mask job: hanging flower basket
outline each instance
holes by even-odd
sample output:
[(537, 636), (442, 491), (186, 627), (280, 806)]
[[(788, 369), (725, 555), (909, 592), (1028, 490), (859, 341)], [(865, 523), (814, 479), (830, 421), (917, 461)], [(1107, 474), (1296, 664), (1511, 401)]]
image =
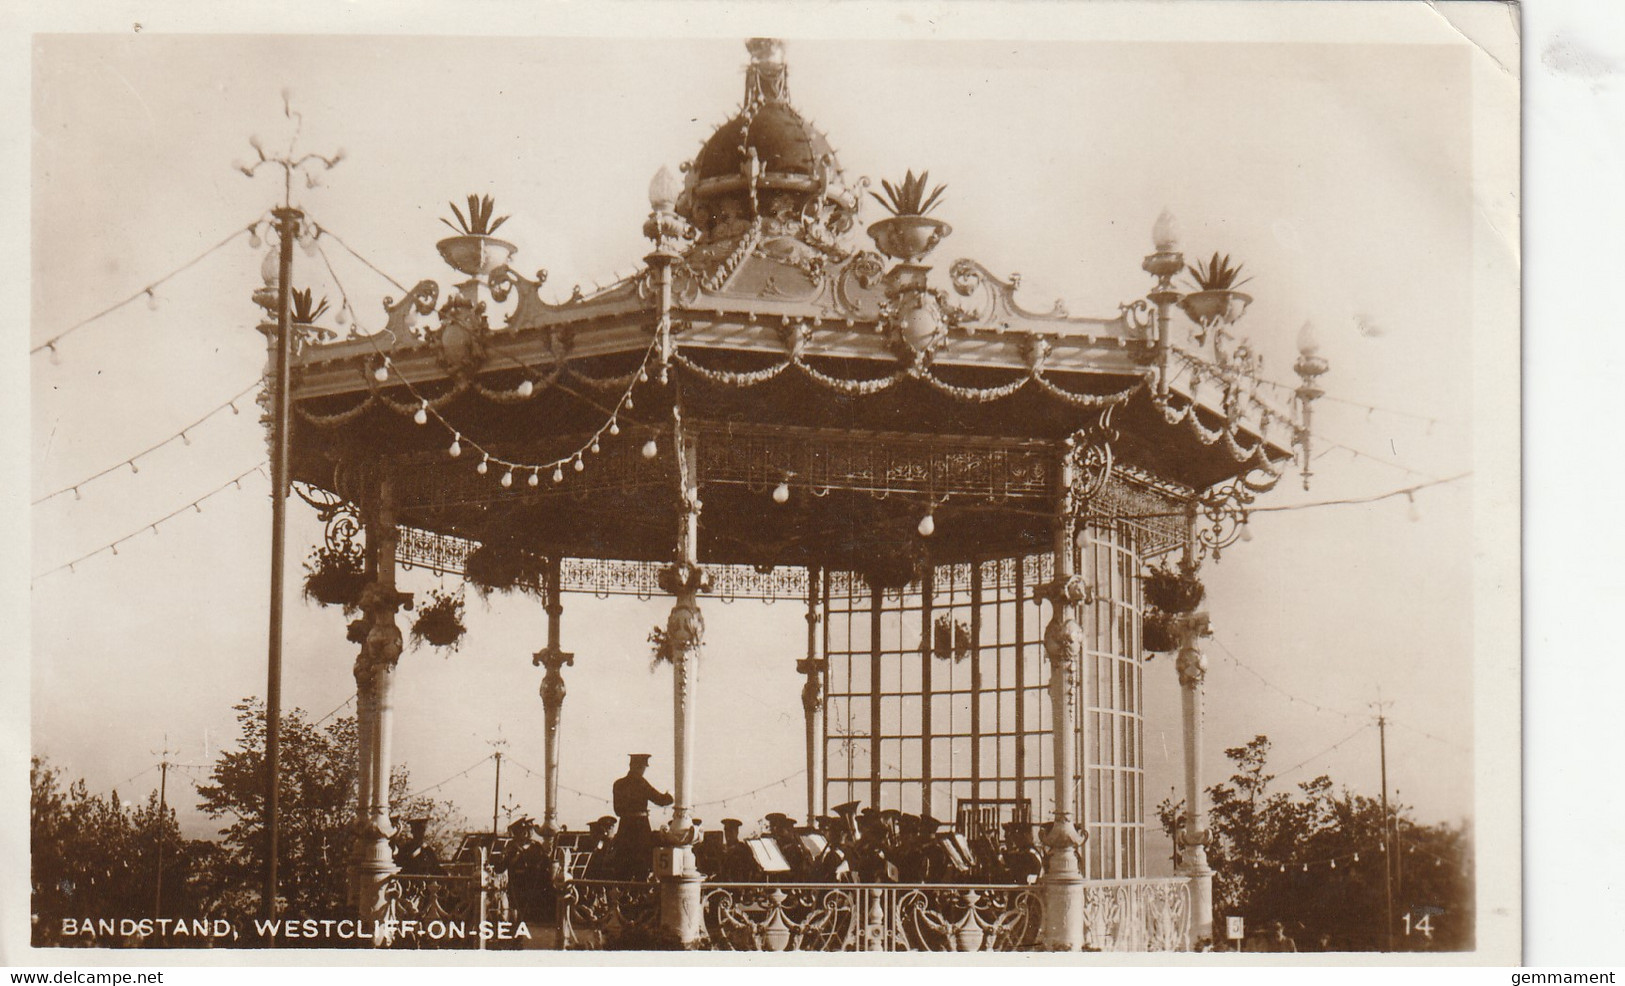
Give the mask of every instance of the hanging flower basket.
[(651, 647), (650, 673), (654, 673), (663, 665), (673, 664), (673, 658), (666, 629), (663, 625), (655, 624), (646, 638)]
[(323, 606), (340, 605), (347, 612), (357, 608), (367, 579), (362, 551), (359, 546), (336, 550), (325, 546), (315, 550), (305, 564), (306, 573), (302, 596)]
[(969, 656), (972, 650), (971, 629), (967, 622), (953, 620), (944, 613), (936, 618), (933, 628), (933, 655), (939, 659), (961, 662)]
[(1146, 604), (1164, 613), (1179, 614), (1192, 612), (1200, 605), (1205, 593), (1205, 588), (1192, 570), (1176, 569), (1153, 568), (1142, 578)]
[(1168, 613), (1152, 612), (1145, 615), (1142, 622), (1142, 649), (1147, 652), (1171, 652), (1178, 649), (1179, 644), (1175, 626), (1175, 618)]
[(469, 553), (464, 562), (464, 580), (475, 587), (483, 597), (493, 592), (506, 593), (516, 590), (540, 594), (544, 575), (544, 558), (508, 539), (493, 539), (483, 542)]
[(466, 630), (463, 620), (464, 604), (460, 595), (434, 590), (429, 593), (427, 603), (419, 607), (413, 623), (411, 633), (414, 644), (428, 643), (433, 646), (446, 648), (454, 652), (459, 649)]

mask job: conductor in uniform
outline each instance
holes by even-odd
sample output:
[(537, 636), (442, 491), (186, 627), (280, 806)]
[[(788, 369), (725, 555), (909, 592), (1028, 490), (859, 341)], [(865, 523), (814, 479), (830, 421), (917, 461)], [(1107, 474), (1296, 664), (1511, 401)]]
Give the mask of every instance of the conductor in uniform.
[(649, 754), (631, 754), (627, 774), (613, 783), (613, 809), (619, 820), (614, 845), (616, 858), (623, 880), (645, 880), (651, 875), (654, 843), (648, 815), (649, 805), (664, 807), (674, 804), (672, 795), (657, 790), (644, 776), (651, 758)]

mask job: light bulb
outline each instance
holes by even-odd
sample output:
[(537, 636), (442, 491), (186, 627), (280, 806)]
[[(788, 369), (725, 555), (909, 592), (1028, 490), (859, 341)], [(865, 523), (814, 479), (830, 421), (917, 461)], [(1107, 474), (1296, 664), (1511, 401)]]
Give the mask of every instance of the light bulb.
[(517, 392), (520, 397), (529, 398), (534, 393), (534, 382), (528, 379), (524, 379), (517, 387)]
[(147, 306), (149, 310), (156, 311), (159, 306), (158, 300), (153, 290), (149, 288), (146, 292), (147, 298)]
[(658, 447), (656, 441), (651, 438), (644, 443), (641, 450), (642, 456), (646, 459), (653, 459), (658, 453)]
[(1320, 345), (1317, 332), (1311, 321), (1305, 321), (1297, 335), (1296, 344), (1300, 354), (1307, 357), (1317, 355)]
[(786, 503), (790, 497), (790, 490), (786, 482), (782, 482), (773, 489), (772, 498), (774, 502), (781, 505)]
[(573, 467), (574, 471), (579, 472), (583, 471), (585, 467), (582, 459), (578, 456), (573, 463)]
[(935, 526), (934, 515), (928, 512), (920, 521), (917, 527), (918, 533), (923, 537), (929, 537), (935, 532)]
[(48, 359), (51, 365), (60, 365), (61, 361), (59, 352), (54, 343), (47, 344), (48, 355)]
[(387, 382), (390, 375), (390, 364), (387, 359), (373, 371), (374, 380), (380, 383)]
[(1166, 253), (1179, 251), (1179, 239), (1177, 225), (1175, 218), (1169, 210), (1164, 208), (1159, 215), (1154, 224), (1152, 234), (1154, 244), (1157, 251)]
[(459, 457), (463, 451), (460, 443), (460, 436), (454, 436), (454, 440), (448, 450), (449, 455), (454, 458)]
[(638, 382), (645, 383), (648, 381), (648, 376), (647, 369), (641, 366), (637, 378)]
[(501, 486), (505, 488), (511, 487), (513, 483), (513, 474), (511, 469), (504, 473), (500, 481)]
[(610, 436), (618, 436), (620, 433), (620, 428), (617, 421), (612, 419), (609, 429)]
[(418, 408), (414, 414), (413, 419), (416, 424), (421, 426), (427, 424), (428, 418), (427, 405), (425, 404)]
[(476, 467), (476, 472), (481, 475), (485, 475), (488, 471), (489, 467), (488, 463), (489, 457), (486, 455)]
[(1411, 522), (1418, 522), (1421, 518), (1420, 512), (1412, 492), (1406, 492), (1407, 504), (1407, 519)]
[(558, 483), (562, 482), (564, 475), (561, 466), (555, 466), (551, 479), (554, 483)]
[(341, 306), (335, 318), (336, 323), (341, 326), (347, 325), (349, 321), (348, 306)]
[[(263, 241), (257, 229), (258, 228), (250, 228), (249, 244), (251, 248), (257, 250), (261, 248)], [(241, 170), (241, 164), (236, 166)]]
[(601, 449), (599, 440), (595, 437), (589, 446), (591, 454), (599, 454)]
[(1253, 540), (1249, 524), (1245, 520), (1240, 526), (1240, 532), (1239, 537), (1242, 542), (1249, 542)]
[(132, 474), (137, 474), (140, 472), (139, 468), (133, 459), (128, 462)]
[(634, 401), (632, 396), (629, 392), (624, 402), (624, 407), (629, 410), (635, 407)]
[(539, 485), (539, 474), (536, 470), (532, 470), (527, 480), (528, 486), (535, 487)]

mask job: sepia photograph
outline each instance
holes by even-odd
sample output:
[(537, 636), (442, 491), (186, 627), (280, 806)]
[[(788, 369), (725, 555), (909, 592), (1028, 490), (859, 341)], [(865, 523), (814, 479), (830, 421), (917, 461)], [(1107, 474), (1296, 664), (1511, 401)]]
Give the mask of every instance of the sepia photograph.
[(1519, 26), (1515, 6), (1470, 0), (1432, 4), (1136, 4), (872, 8), (837, 26), (812, 5), (753, 18), (630, 5), (516, 28), (330, 23), (301, 30), (155, 21), (31, 35), (28, 161), (28, 646), (15, 742), (27, 756), (26, 912), (2, 911), (8, 962), (211, 961), (204, 949), (382, 965), (423, 950), (540, 964), (617, 961), (608, 951), (727, 964), (746, 952), (857, 953), (908, 964), (928, 953), (1068, 953), (1072, 962), (1336, 961), (1516, 965), (1520, 960)]

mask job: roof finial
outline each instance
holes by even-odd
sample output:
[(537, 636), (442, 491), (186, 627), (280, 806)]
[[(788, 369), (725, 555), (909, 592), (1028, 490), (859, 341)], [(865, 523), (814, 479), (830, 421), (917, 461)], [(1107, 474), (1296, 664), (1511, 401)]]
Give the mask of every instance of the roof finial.
[(758, 106), (766, 102), (788, 102), (787, 69), (784, 58), (784, 45), (781, 40), (769, 38), (754, 38), (747, 41), (747, 47), (753, 59), (747, 71), (746, 94), (746, 106)]
[(781, 40), (770, 38), (754, 38), (747, 41), (747, 48), (751, 54), (754, 63), (780, 66), (784, 65), (784, 45)]

